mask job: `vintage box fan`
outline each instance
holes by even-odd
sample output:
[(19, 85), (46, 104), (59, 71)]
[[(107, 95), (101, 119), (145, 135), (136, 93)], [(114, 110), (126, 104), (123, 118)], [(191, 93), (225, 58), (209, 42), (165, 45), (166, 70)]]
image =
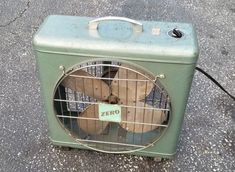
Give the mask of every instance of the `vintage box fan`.
[(195, 31), (192, 24), (148, 21), (137, 21), (121, 17), (107, 17), (96, 19), (85, 17), (53, 15), (47, 18), (35, 35), (33, 41), (40, 78), (44, 105), (48, 120), (51, 141), (56, 145), (77, 148), (94, 150), (109, 153), (127, 153), (155, 157), (170, 157), (175, 154), (189, 92), (198, 55), (198, 46)]

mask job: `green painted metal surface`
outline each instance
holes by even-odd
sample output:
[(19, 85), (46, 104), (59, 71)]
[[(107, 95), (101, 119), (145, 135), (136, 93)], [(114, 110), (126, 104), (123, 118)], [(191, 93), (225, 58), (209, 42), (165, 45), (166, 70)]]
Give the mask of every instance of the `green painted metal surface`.
[[(33, 42), (34, 49), (35, 51), (41, 84), (41, 88), (43, 99), (49, 125), (50, 137), (54, 144), (74, 147), (79, 148), (85, 148), (68, 135), (64, 129), (60, 125), (56, 117), (53, 102), (54, 90), (58, 82), (64, 74), (59, 68), (62, 64), (67, 72), (75, 65), (92, 60), (110, 60), (114, 59), (136, 65), (146, 70), (155, 76), (160, 74), (164, 74), (165, 78), (160, 80), (161, 84), (164, 86), (170, 97), (171, 101), (171, 117), (168, 128), (162, 137), (152, 146), (137, 152), (133, 152), (132, 154), (148, 156), (153, 156), (170, 157), (175, 154), (176, 148), (184, 117), (184, 113), (194, 73), (194, 69), (198, 58), (198, 49), (197, 40), (194, 29), (191, 24), (158, 22), (150, 21), (141, 21), (143, 24), (143, 32), (134, 33), (130, 24), (124, 22), (114, 21), (107, 22), (99, 25), (98, 31), (89, 31), (88, 26), (88, 22), (92, 18), (69, 16), (50, 16), (45, 21), (35, 35)], [(176, 27), (183, 31), (184, 37), (177, 39), (169, 36), (168, 32)]]

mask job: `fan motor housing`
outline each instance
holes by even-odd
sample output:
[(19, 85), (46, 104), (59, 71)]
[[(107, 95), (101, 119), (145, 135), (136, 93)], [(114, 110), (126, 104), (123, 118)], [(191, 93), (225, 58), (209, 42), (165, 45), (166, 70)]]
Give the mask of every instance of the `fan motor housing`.
[[(191, 24), (183, 23), (160, 22), (154, 21), (138, 21), (128, 20), (121, 18), (107, 18), (107, 20), (94, 20), (94, 18), (73, 16), (52, 15), (46, 18), (38, 31), (35, 35), (33, 41), (33, 46), (35, 51), (41, 86), (43, 101), (49, 126), (49, 139), (56, 145), (84, 149), (91, 149), (103, 152), (120, 153), (127, 153), (146, 156), (171, 158), (176, 152), (176, 148), (184, 117), (185, 110), (190, 89), (199, 52), (198, 47), (195, 29)], [(107, 98), (103, 101), (102, 106), (109, 104), (111, 109), (103, 112), (104, 120), (108, 120), (108, 128), (101, 134), (87, 134), (85, 130), (80, 133), (80, 129), (86, 119), (81, 118), (79, 123), (79, 114), (84, 112), (76, 112), (75, 115), (70, 115), (77, 110), (86, 110), (89, 106), (83, 107), (79, 105), (79, 102), (88, 104), (92, 102), (101, 108), (100, 101), (92, 98), (92, 96), (84, 95), (89, 98), (84, 101), (81, 97), (69, 100), (69, 96), (64, 94), (81, 94), (74, 91), (63, 87), (66, 77), (75, 75), (76, 71), (88, 72), (93, 71), (85, 75), (91, 78), (93, 73), (97, 80), (101, 80), (114, 90), (114, 85), (115, 76), (118, 72), (121, 73), (122, 69), (136, 76), (154, 84), (151, 89), (156, 87), (163, 96), (159, 95), (160, 103), (156, 108), (165, 109), (164, 114), (166, 118), (164, 122), (154, 130), (143, 132), (143, 126), (141, 134), (131, 130), (132, 122), (126, 121), (122, 118), (116, 119), (105, 117), (111, 115), (117, 115), (122, 111), (120, 107), (128, 108), (127, 104), (120, 102), (121, 96), (113, 96), (113, 93), (108, 94)], [(117, 142), (109, 132), (114, 131), (115, 126), (123, 140), (119, 142), (117, 135)], [(173, 31), (176, 27), (181, 34), (181, 37), (172, 36)], [(130, 82), (128, 77), (123, 81), (119, 81), (117, 76), (118, 83), (126, 82)], [(141, 99), (141, 105), (146, 100), (147, 94)], [(105, 70), (108, 66), (109, 75), (105, 75)], [(138, 84), (135, 84), (136, 90), (141, 91)], [(110, 70), (114, 71), (113, 77), (110, 77)], [(86, 81), (94, 84), (94, 80)], [(137, 108), (145, 108), (147, 103), (143, 106)], [(100, 71), (99, 75), (94, 70)], [(128, 139), (132, 138), (133, 133), (133, 141)], [(60, 88), (62, 83), (62, 93)], [(75, 110), (71, 110), (73, 105)], [(156, 106), (151, 106), (152, 110)], [(153, 94), (149, 91), (148, 95)], [(70, 129), (75, 127), (79, 129)], [(64, 117), (68, 116), (69, 120)], [(138, 83), (141, 81), (133, 81)], [(161, 105), (161, 101), (165, 101)], [(158, 136), (156, 132), (160, 133)], [(147, 138), (150, 140), (143, 140)]]

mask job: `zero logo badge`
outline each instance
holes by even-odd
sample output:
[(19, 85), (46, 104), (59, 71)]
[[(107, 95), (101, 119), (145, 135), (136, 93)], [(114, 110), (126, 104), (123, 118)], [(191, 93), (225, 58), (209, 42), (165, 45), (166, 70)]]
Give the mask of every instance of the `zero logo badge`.
[(121, 107), (119, 105), (115, 105), (105, 104), (101, 103), (100, 105), (99, 103), (99, 120), (104, 121), (119, 122), (121, 122)]

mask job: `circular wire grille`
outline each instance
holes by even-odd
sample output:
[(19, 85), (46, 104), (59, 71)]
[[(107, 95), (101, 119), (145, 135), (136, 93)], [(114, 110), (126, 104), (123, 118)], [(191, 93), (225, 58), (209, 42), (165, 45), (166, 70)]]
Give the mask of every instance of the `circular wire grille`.
[[(67, 73), (59, 83), (56, 89), (54, 99), (54, 107), (60, 123), (69, 135), (81, 144), (92, 149), (104, 152), (111, 152), (116, 153), (136, 151), (148, 147), (158, 140), (168, 126), (170, 111), (170, 103), (168, 95), (157, 79), (145, 71), (141, 69), (125, 63), (110, 61), (97, 61), (82, 64), (73, 68), (71, 72)], [(112, 108), (107, 111), (101, 113), (101, 106), (105, 104)], [(120, 118), (118, 120), (102, 119), (102, 115)], [(117, 112), (116, 107), (120, 110), (115, 114)]]

